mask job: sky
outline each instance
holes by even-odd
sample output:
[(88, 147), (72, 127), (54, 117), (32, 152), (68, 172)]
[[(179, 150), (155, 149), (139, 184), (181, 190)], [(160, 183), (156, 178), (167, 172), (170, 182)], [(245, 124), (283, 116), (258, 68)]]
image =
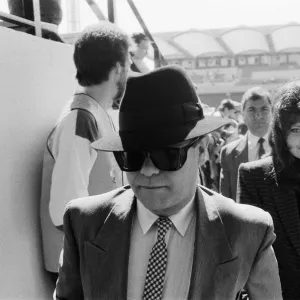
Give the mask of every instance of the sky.
[[(300, 0), (133, 0), (151, 33), (171, 31), (179, 31), (188, 30), (192, 28), (197, 29), (229, 28), (244, 25), (248, 26), (271, 25), (279, 25), (291, 22), (300, 22)], [(115, 0), (116, 4), (117, 18), (117, 22), (119, 26), (129, 33), (141, 31), (141, 27), (129, 7), (126, 0)], [(80, 29), (98, 20), (90, 9), (85, 0), (80, 0)], [(95, 0), (97, 1), (103, 13), (107, 16), (107, 0)], [(59, 33), (64, 33), (68, 32), (66, 19), (65, 18), (59, 27)], [(6, 0), (0, 0), (0, 11), (8, 12)], [(73, 0), (61, 0), (64, 11), (66, 1), (75, 1)]]

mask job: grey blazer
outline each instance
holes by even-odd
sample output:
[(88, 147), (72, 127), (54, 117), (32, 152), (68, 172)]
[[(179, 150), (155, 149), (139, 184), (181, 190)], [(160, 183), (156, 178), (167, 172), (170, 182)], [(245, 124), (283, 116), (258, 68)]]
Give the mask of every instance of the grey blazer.
[(238, 173), (238, 169), (241, 163), (248, 162), (248, 135), (245, 136), (224, 146), (221, 151), (221, 161), (220, 184), (220, 192), (221, 194), (234, 200), (236, 200), (236, 196)]
[[(196, 226), (193, 264), (188, 299), (222, 300), (229, 299), (235, 299), (237, 293), (245, 287), (249, 294), (251, 300), (277, 300), (282, 299), (276, 259), (271, 245), (275, 239), (272, 220), (269, 214), (258, 208), (251, 206), (238, 204), (233, 201), (207, 189), (199, 186), (195, 194), (196, 210)], [(69, 203), (64, 218), (64, 227), (65, 233), (63, 258), (60, 264), (59, 277), (53, 299), (75, 300), (84, 299), (127, 299), (127, 279), (131, 226), (136, 209), (136, 201), (132, 189), (128, 186), (109, 193), (75, 200)]]

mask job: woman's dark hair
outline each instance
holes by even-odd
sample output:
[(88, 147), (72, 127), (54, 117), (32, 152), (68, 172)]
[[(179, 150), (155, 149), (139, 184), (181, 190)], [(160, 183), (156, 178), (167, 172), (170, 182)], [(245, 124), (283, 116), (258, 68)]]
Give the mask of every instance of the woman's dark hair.
[(77, 71), (76, 77), (80, 86), (89, 86), (96, 85), (108, 80), (109, 73), (116, 65), (118, 62), (123, 68), (128, 60), (129, 37), (125, 33), (114, 24), (107, 22), (101, 22), (95, 25), (86, 28), (76, 41), (73, 58)]
[(269, 142), (272, 150), (272, 154), (276, 163), (277, 171), (282, 172), (291, 176), (295, 176), (300, 177), (300, 172), (296, 170), (294, 166), (295, 160), (294, 156), (291, 154), (287, 145), (287, 138), (291, 128), (295, 123), (300, 122), (300, 84), (295, 82), (290, 83), (286, 84), (281, 88), (278, 91), (275, 95), (273, 105), (273, 117), (271, 125), (271, 129), (269, 137)]

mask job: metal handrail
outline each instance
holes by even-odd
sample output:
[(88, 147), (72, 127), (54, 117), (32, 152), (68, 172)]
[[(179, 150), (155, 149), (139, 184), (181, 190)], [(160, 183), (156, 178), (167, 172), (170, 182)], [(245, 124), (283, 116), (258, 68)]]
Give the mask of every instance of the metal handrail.
[(155, 67), (159, 67), (162, 65), (167, 65), (167, 63), (165, 60), (158, 47), (152, 36), (145, 23), (132, 0), (127, 0), (128, 3), (134, 14), (144, 31), (144, 32), (151, 42), (151, 44), (154, 50), (154, 55)]
[[(28, 25), (34, 27), (36, 26), (35, 22), (24, 18), (9, 14), (2, 12), (0, 12), (0, 19), (6, 22), (17, 25)], [(41, 27), (42, 29), (46, 29), (57, 32), (57, 25), (49, 23), (44, 22), (40, 22), (41, 23)]]
[[(0, 12), (0, 19), (7, 22), (18, 25), (27, 25), (35, 27), (35, 35), (41, 37), (42, 35), (42, 29), (46, 29), (51, 30), (57, 32), (57, 26), (49, 23), (41, 22), (40, 5), (40, 0), (33, 0), (33, 5), (34, 21), (29, 20), (24, 18), (13, 15)], [(133, 1), (134, 0), (127, 0), (127, 2), (141, 26), (144, 32), (149, 39), (154, 50), (154, 55), (155, 67), (158, 67), (162, 65), (166, 65), (167, 63), (160, 51), (153, 37), (140, 14)], [(107, 20), (97, 4), (94, 0), (85, 0), (99, 20)], [(108, 0), (109, 19), (114, 19), (111, 21), (115, 22), (115, 4), (114, 0)]]
[(41, 21), (40, 4), (40, 0), (33, 0), (33, 7), (34, 17), (35, 31), (35, 35), (39, 37), (42, 37), (42, 30)]
[(100, 20), (106, 20), (106, 18), (97, 4), (94, 0), (86, 0), (87, 4), (89, 5), (91, 9), (94, 13), (98, 19), (98, 20), (102, 21)]

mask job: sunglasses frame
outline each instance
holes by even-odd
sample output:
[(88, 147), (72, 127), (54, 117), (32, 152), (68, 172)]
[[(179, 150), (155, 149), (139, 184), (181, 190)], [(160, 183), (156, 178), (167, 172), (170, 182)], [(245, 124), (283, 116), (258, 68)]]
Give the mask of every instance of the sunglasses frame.
[[(147, 158), (151, 159), (152, 164), (158, 169), (162, 171), (176, 171), (183, 167), (187, 159), (187, 155), (188, 151), (199, 139), (199, 137), (193, 139), (191, 139), (191, 142), (184, 146), (180, 147), (169, 147), (151, 150), (149, 151), (131, 151), (134, 153), (138, 153), (144, 157), (143, 161), (141, 162), (141, 166), (138, 168), (124, 168), (124, 163), (122, 166), (121, 161), (124, 161), (124, 158), (121, 158), (121, 154), (126, 152), (130, 154), (130, 151), (114, 151), (113, 153), (118, 164), (121, 170), (125, 172), (136, 172), (141, 170), (145, 162), (146, 157)], [(177, 159), (176, 166), (173, 168), (160, 168), (160, 167), (152, 156), (152, 153), (158, 151), (163, 151), (166, 149), (173, 150), (177, 150), (178, 152), (176, 156), (176, 161)]]

